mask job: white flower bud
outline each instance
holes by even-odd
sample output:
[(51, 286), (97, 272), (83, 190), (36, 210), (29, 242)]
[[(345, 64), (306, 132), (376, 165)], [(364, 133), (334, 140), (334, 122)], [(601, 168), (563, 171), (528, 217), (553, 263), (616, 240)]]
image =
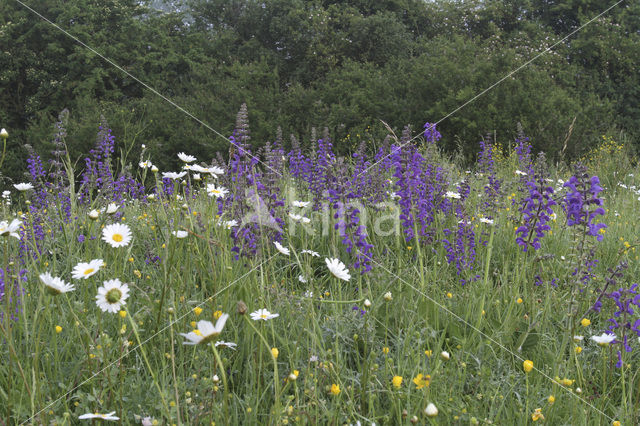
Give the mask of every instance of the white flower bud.
[(438, 410), (436, 406), (432, 403), (429, 403), (425, 409), (424, 411), (427, 416), (430, 417), (434, 417), (438, 415)]

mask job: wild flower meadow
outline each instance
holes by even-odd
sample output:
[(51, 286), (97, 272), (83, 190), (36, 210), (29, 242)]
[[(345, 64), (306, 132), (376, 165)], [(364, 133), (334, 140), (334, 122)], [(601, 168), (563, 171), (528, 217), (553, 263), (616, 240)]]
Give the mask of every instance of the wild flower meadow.
[[(177, 154), (180, 170), (159, 170), (144, 147), (140, 158), (129, 159), (105, 122), (97, 130), (96, 145), (82, 162), (73, 163), (67, 153), (62, 119), (55, 127), (53, 160), (46, 162), (32, 149), (23, 182), (6, 182), (2, 196), (0, 288), (0, 418), (3, 424), (71, 424), (116, 421), (125, 424), (520, 424), (546, 421), (552, 424), (637, 424), (639, 419), (640, 306), (637, 241), (640, 186), (634, 158), (610, 136), (578, 163), (552, 165), (543, 154), (534, 155), (525, 134), (501, 145), (487, 137), (478, 143), (478, 163), (468, 171), (442, 153), (435, 124), (427, 123), (422, 137), (412, 141), (411, 129), (362, 146), (349, 158), (336, 155), (327, 131), (306, 150), (295, 138), (286, 150), (281, 137), (254, 150), (244, 107), (229, 143), (228, 159), (199, 159), (184, 151)], [(9, 147), (11, 129), (0, 134)]]

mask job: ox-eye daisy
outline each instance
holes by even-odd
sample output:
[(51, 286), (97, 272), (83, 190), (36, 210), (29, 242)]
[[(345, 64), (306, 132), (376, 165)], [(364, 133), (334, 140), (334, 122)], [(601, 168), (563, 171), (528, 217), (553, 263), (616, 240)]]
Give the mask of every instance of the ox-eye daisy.
[(102, 235), (102, 239), (113, 247), (115, 248), (127, 246), (132, 238), (130, 229), (127, 225), (119, 223), (115, 223), (106, 226), (103, 230)]
[(20, 235), (17, 232), (20, 228), (23, 222), (17, 219), (13, 219), (11, 223), (9, 223), (6, 221), (0, 221), (0, 236), (12, 236), (19, 239)]
[(92, 414), (90, 413), (79, 416), (78, 419), (93, 419), (95, 418), (105, 420), (110, 420), (115, 421), (119, 420), (119, 417), (115, 416), (116, 411), (114, 411), (107, 414), (103, 414), (95, 413)]
[(279, 252), (282, 254), (287, 255), (287, 256), (290, 255), (290, 249), (286, 247), (285, 247), (278, 242), (274, 240), (274, 244)]
[(216, 186), (215, 184), (207, 184), (207, 191), (208, 195), (212, 197), (221, 198), (225, 196), (229, 191), (224, 187), (220, 186)]
[(188, 232), (183, 230), (179, 230), (177, 231), (172, 231), (172, 233), (176, 238), (181, 239), (185, 238), (188, 236)]
[(35, 187), (30, 183), (21, 183), (17, 184), (14, 184), (14, 186), (18, 191), (22, 192), (33, 189)]
[(74, 290), (74, 285), (66, 283), (59, 277), (52, 277), (48, 271), (39, 275), (40, 280), (44, 283), (48, 292), (53, 295), (69, 292)]
[(221, 315), (214, 326), (210, 321), (202, 320), (198, 321), (197, 327), (194, 331), (187, 333), (179, 333), (188, 340), (182, 343), (185, 345), (196, 345), (210, 342), (218, 336), (222, 331), (229, 316), (227, 313)]
[(266, 321), (277, 317), (280, 315), (277, 313), (270, 313), (268, 310), (264, 309), (258, 309), (260, 310), (251, 313), (250, 315), (253, 320), (264, 320)]
[(103, 286), (98, 288), (98, 293), (96, 296), (96, 304), (102, 311), (106, 312), (117, 313), (124, 304), (125, 304), (128, 297), (129, 289), (128, 285), (123, 283), (118, 278), (106, 281), (104, 281)]
[(348, 270), (344, 264), (339, 259), (335, 258), (329, 259), (325, 258), (326, 265), (331, 273), (336, 277), (345, 281), (349, 281), (351, 277)]
[(186, 163), (190, 163), (191, 162), (196, 161), (196, 157), (183, 153), (185, 152), (181, 152), (177, 154), (179, 159), (184, 162)]
[(80, 279), (82, 278), (87, 279), (91, 276), (98, 272), (104, 263), (102, 259), (95, 259), (87, 263), (80, 263), (75, 266), (72, 272), (72, 277), (76, 279)]

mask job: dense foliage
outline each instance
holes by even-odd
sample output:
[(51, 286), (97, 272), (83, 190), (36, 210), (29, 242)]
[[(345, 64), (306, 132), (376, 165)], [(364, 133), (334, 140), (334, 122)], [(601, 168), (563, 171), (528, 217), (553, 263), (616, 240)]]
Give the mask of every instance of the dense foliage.
[[(164, 7), (161, 12), (136, 0), (76, 0), (63, 2), (43, 0), (31, 5), (40, 13), (228, 137), (235, 113), (242, 103), (249, 105), (255, 145), (275, 139), (279, 125), (287, 143), (289, 134), (308, 142), (313, 127), (330, 129), (338, 152), (351, 152), (361, 140), (383, 135), (382, 119), (398, 132), (408, 123), (418, 130), (423, 121), (440, 119), (613, 4), (591, 0), (551, 1), (475, 0), (428, 2), (417, 0), (360, 0), (347, 2), (323, 0), (189, 0), (182, 2), (151, 2)], [(102, 113), (113, 126), (113, 132), (129, 149), (119, 154), (139, 155), (136, 142), (144, 142), (167, 168), (180, 147), (189, 146), (196, 155), (211, 158), (227, 142), (13, 0), (0, 3), (0, 121), (18, 141), (48, 151), (50, 124), (64, 107), (70, 111), (68, 125), (70, 154), (75, 159), (93, 144), (93, 131)], [(640, 132), (640, 76), (637, 65), (640, 55), (640, 4), (626, 0), (535, 61), (438, 125), (449, 136), (447, 150), (461, 149), (470, 158), (479, 136), (490, 130), (503, 143), (514, 139), (515, 122), (521, 122), (534, 143), (534, 150), (546, 150), (550, 156), (579, 154), (595, 142), (594, 135), (621, 129), (636, 137)], [(19, 161), (7, 161), (14, 167), (3, 173), (19, 180)], [(9, 160), (26, 159), (26, 150), (12, 149)]]

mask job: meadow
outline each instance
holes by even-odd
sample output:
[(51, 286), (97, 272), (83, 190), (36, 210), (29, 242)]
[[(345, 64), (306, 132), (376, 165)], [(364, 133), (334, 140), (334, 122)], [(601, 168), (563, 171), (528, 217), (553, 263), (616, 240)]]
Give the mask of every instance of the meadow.
[[(474, 424), (638, 424), (640, 397), (637, 365), (640, 330), (637, 239), (640, 186), (636, 160), (621, 135), (604, 135), (579, 162), (552, 162), (532, 152), (524, 133), (514, 141), (480, 140), (477, 165), (467, 170), (455, 155), (445, 155), (440, 146), (443, 136), (428, 122), (422, 132), (391, 133), (385, 140), (364, 139), (351, 157), (337, 156), (328, 133), (314, 136), (310, 144), (277, 139), (254, 150), (244, 108), (229, 142), (228, 159), (200, 159), (180, 151), (181, 170), (158, 170), (144, 145), (140, 158), (128, 158), (131, 147), (120, 144), (104, 122), (97, 130), (96, 146), (82, 161), (73, 162), (66, 151), (64, 123), (57, 123), (50, 162), (31, 151), (24, 182), (4, 182), (1, 223), (0, 418), (2, 424), (77, 424), (82, 421), (129, 424)], [(10, 128), (0, 135), (7, 150), (13, 142)]]

